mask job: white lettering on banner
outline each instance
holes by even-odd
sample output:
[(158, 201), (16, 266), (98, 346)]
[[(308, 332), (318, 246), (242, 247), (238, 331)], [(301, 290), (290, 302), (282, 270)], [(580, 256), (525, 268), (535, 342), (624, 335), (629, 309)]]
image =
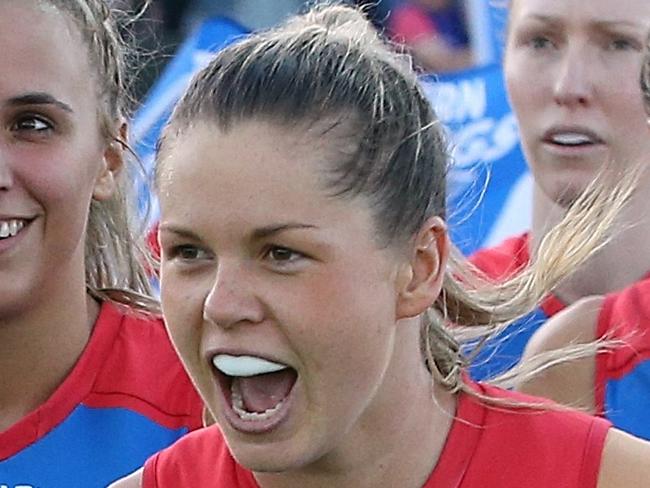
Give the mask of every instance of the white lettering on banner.
[(514, 114), (507, 113), (499, 119), (491, 118), (484, 118), (468, 123), (456, 132), (449, 135), (452, 143), (452, 165), (449, 174), (449, 194), (453, 197), (464, 193), (469, 187), (478, 185), (476, 190), (480, 193), (485, 190), (485, 182), (478, 175), (483, 172), (491, 173), (490, 166), (495, 162), (506, 156), (514, 150), (519, 140), (518, 130)]
[(458, 83), (448, 82), (441, 82), (435, 83), (430, 88), (427, 93), (434, 102), (434, 106), (438, 117), (446, 123), (460, 123), (467, 120), (475, 120), (484, 116), (487, 109), (487, 93), (485, 80), (480, 78), (459, 81)]
[(487, 101), (487, 85), (485, 79), (479, 77), (453, 82), (433, 82), (424, 84), (425, 91), (441, 120), (450, 128), (460, 127), (450, 132), (451, 139), (454, 149), (454, 167), (460, 169), (468, 169), (478, 163), (491, 163), (505, 156), (516, 146), (519, 138), (516, 122), (513, 114), (508, 110), (499, 120), (489, 115)]
[[(475, 72), (460, 73), (447, 81), (437, 82), (430, 78), (425, 78), (422, 87), (447, 131), (452, 153), (451, 166), (448, 176), (448, 197), (454, 206), (452, 210), (459, 221), (464, 223), (484, 201), (489, 201), (492, 206), (504, 204), (502, 208), (490, 208), (489, 214), (482, 215), (480, 224), (488, 232), (487, 240), (494, 242), (529, 227), (530, 212), (524, 210), (524, 204), (531, 201), (529, 194), (532, 178), (526, 172), (522, 156), (518, 150), (519, 132), (515, 117), (508, 104), (499, 66), (490, 66)], [(474, 227), (467, 231), (469, 246), (484, 246), (486, 236), (468, 237), (475, 231)]]
[(459, 168), (470, 168), (479, 162), (490, 163), (500, 159), (510, 152), (516, 146), (519, 137), (515, 118), (512, 113), (508, 113), (500, 119), (484, 118), (468, 124), (460, 130), (452, 135), (454, 143), (454, 165)]
[(486, 169), (493, 163), (503, 158), (516, 148), (519, 140), (519, 134), (514, 114), (507, 109), (503, 115), (488, 113), (488, 85), (485, 78), (476, 77), (456, 81), (423, 83), (425, 93), (432, 102), (437, 114), (448, 128), (450, 141), (452, 146), (452, 166), (450, 174), (450, 194), (464, 191), (477, 182), (477, 173), (479, 167)]
[(15, 485), (0, 484), (0, 488), (36, 488), (36, 487), (32, 485), (24, 484)]

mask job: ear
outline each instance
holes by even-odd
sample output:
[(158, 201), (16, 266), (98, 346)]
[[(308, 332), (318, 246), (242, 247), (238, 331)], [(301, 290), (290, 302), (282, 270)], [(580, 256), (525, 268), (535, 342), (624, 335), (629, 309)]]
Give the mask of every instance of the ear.
[(117, 185), (117, 177), (124, 165), (125, 158), (126, 144), (128, 137), (128, 126), (126, 122), (122, 122), (118, 131), (119, 136), (108, 144), (104, 151), (101, 167), (96, 178), (93, 193), (93, 199), (100, 201), (109, 199), (115, 192)]
[(449, 251), (449, 241), (446, 224), (441, 217), (431, 217), (416, 236), (412, 246), (410, 260), (400, 273), (398, 280), (399, 293), (396, 310), (397, 320), (401, 319), (418, 316), (434, 304), (440, 293), (445, 273)]

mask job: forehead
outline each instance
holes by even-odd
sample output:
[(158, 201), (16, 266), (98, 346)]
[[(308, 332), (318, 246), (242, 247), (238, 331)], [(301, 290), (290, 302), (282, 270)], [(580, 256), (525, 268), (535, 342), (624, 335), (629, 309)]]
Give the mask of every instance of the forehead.
[(650, 1), (646, 0), (511, 0), (510, 21), (532, 15), (595, 22), (616, 22), (637, 24), (641, 23), (645, 25), (650, 24)]
[(159, 184), (162, 199), (167, 196), (166, 189), (175, 189), (178, 185), (193, 181), (199, 189), (206, 185), (211, 188), (216, 184), (220, 189), (242, 187), (239, 191), (254, 194), (248, 191), (253, 185), (267, 194), (275, 188), (288, 187), (297, 182), (314, 184), (318, 179), (318, 170), (323, 150), (321, 141), (311, 139), (304, 130), (290, 129), (266, 122), (252, 121), (237, 124), (225, 131), (210, 122), (199, 122), (184, 130), (169, 143), (160, 162)]
[(257, 225), (269, 219), (306, 220), (315, 221), (329, 218), (350, 210), (348, 200), (331, 196), (326, 188), (324, 175), (330, 164), (328, 149), (333, 143), (328, 137), (316, 138), (306, 128), (289, 128), (261, 121), (238, 123), (226, 132), (209, 123), (199, 123), (187, 129), (170, 142), (162, 160), (158, 180), (159, 195), (163, 217), (219, 219), (225, 215), (230, 221), (245, 222)]
[(92, 78), (87, 49), (79, 30), (68, 16), (48, 3), (38, 0), (1, 0), (0, 5), (0, 66), (4, 67), (0, 75), (0, 100), (25, 92), (47, 92), (71, 105), (92, 91), (92, 84), (87, 81)]

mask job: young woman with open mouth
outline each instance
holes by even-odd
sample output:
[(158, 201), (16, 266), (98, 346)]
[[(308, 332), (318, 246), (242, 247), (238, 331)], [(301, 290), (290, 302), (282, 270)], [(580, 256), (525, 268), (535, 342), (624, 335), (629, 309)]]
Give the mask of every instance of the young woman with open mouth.
[(638, 485), (650, 475), (649, 465), (638, 461), (650, 455), (649, 445), (611, 428), (608, 421), (555, 407), (546, 401), (471, 382), (464, 373), (465, 361), (455, 334), (477, 325), (495, 327), (524, 313), (558, 280), (589, 255), (631, 191), (630, 175), (617, 186), (594, 185), (543, 245), (547, 257), (511, 284), (484, 289), (474, 284), (461, 259), (452, 256), (445, 221), (445, 179), (448, 156), (441, 129), (405, 56), (393, 54), (358, 11), (340, 6), (319, 7), (274, 30), (252, 36), (224, 50), (195, 79), (176, 109), (160, 143), (156, 178), (161, 205), (161, 297), (166, 324), (179, 355), (218, 425), (193, 433), (148, 461), (143, 470), (113, 486), (123, 488), (184, 486), (262, 488), (347, 487), (621, 488)]
[(126, 191), (129, 171), (125, 121), (128, 102), (125, 53), (114, 14), (103, 0), (3, 0), (0, 4), (0, 234), (0, 486), (47, 487), (71, 486), (102, 487), (132, 471), (152, 454), (201, 424), (201, 403), (174, 352), (158, 313), (159, 305), (151, 296), (143, 254), (139, 251)]

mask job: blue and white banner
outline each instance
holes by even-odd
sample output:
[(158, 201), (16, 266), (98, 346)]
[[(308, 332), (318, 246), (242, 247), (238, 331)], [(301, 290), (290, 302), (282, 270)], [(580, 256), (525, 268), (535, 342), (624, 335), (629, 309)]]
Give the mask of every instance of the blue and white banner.
[(520, 148), (518, 131), (514, 115), (508, 103), (500, 63), (445, 76), (423, 78), (424, 87), (438, 115), (448, 129), (453, 154), (448, 183), (448, 215), (453, 240), (464, 253), (470, 253), (479, 248), (496, 244), (504, 238), (528, 229), (530, 224), (532, 181)]

